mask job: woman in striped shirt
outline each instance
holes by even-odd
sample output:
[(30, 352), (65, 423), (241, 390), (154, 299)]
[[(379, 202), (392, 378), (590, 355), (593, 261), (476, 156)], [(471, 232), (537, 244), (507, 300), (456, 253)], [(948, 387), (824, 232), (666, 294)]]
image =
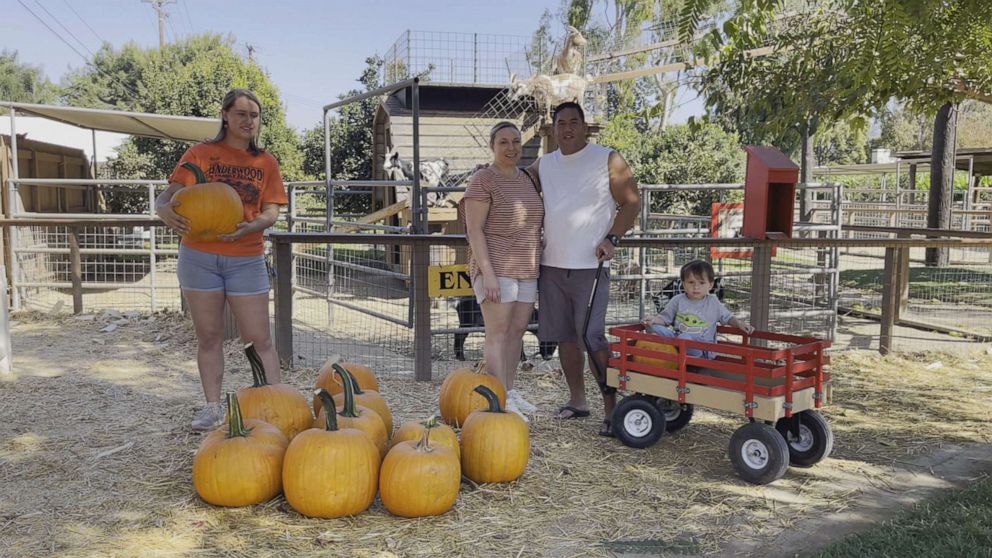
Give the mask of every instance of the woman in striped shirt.
[(541, 230), (544, 214), (543, 204), (537, 185), (518, 165), (522, 152), (521, 132), (512, 122), (499, 122), (490, 131), (490, 145), (493, 152), (493, 163), (472, 176), (464, 198), (466, 233), (470, 246), (470, 272), (476, 297), (481, 307), (485, 326), (484, 353), (488, 372), (501, 380), (507, 390), (507, 409), (522, 415), (537, 410), (514, 389), (523, 335), (531, 320), (536, 299), (541, 249)]

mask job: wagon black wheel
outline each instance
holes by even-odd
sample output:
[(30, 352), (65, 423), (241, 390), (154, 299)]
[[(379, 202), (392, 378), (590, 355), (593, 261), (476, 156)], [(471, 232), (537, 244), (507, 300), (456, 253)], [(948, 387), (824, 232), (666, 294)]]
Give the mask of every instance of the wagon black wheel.
[(751, 422), (736, 430), (731, 439), (729, 449), (729, 457), (734, 469), (741, 478), (753, 484), (764, 485), (779, 479), (784, 475), (789, 465), (789, 449), (783, 437), (772, 427), (763, 423)]
[(690, 421), (693, 415), (694, 407), (692, 404), (681, 404), (676, 401), (658, 397), (657, 402), (659, 408), (664, 415), (666, 420), (666, 431), (670, 433), (675, 432), (685, 427)]
[(615, 435), (625, 445), (636, 448), (646, 448), (657, 442), (665, 432), (665, 417), (651, 398), (635, 395), (623, 399), (614, 410), (612, 416), (612, 427)]
[[(829, 456), (833, 443), (833, 436), (831, 428), (825, 418), (817, 412), (808, 410), (799, 413), (791, 418), (781, 418), (776, 424), (776, 429), (787, 442), (791, 465), (804, 468), (812, 466)], [(798, 434), (793, 426), (793, 421), (798, 421)]]

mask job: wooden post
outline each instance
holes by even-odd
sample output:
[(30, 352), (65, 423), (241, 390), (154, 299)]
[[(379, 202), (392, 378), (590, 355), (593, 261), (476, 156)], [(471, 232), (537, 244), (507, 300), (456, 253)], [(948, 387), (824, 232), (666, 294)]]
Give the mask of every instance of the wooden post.
[(769, 243), (755, 243), (752, 259), (750, 314), (750, 322), (757, 330), (768, 330), (769, 322), (770, 290), (772, 250), (773, 245)]
[[(910, 247), (900, 247), (896, 249), (895, 271), (896, 275), (895, 280), (897, 301), (894, 319), (897, 323), (901, 316), (905, 314), (907, 309), (909, 296), (910, 262)], [(910, 238), (910, 234), (906, 233), (898, 233), (897, 238)]]
[(885, 250), (882, 297), (881, 322), (879, 345), (879, 352), (883, 355), (889, 354), (893, 348), (893, 334), (898, 306), (898, 288), (894, 283), (896, 279), (897, 259), (896, 248), (888, 246)]
[(230, 340), (239, 338), (239, 329), (238, 331), (236, 320), (229, 304), (225, 301), (223, 314), (224, 322), (224, 340)]
[(70, 253), (70, 277), (72, 285), (73, 309), (73, 313), (77, 315), (81, 314), (83, 310), (82, 294), (81, 261), (80, 249), (78, 239), (78, 227), (68, 227), (68, 242)]
[(10, 327), (9, 310), (7, 289), (8, 285), (6, 278), (6, 266), (0, 263), (0, 354), (0, 375), (9, 375), (12, 371), (12, 356)]
[(414, 329), (415, 345), (414, 350), (415, 358), (414, 367), (415, 381), (430, 381), (432, 377), (431, 342), (430, 300), (428, 290), (429, 245), (411, 245), (412, 255), (412, 265), (411, 274), (413, 279), (414, 311)]
[(294, 352), (293, 347), (293, 326), (292, 322), (293, 312), (292, 269), (292, 243), (283, 241), (278, 238), (273, 238), (275, 267), (276, 271), (275, 292), (275, 339), (276, 349), (280, 359), (285, 364), (292, 365)]

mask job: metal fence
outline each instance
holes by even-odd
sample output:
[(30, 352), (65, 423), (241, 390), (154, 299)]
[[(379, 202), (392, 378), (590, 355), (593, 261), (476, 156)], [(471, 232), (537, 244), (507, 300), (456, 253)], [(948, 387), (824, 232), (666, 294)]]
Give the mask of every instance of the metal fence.
[[(532, 63), (527, 58), (527, 48), (530, 38), (521, 36), (470, 33), (415, 31), (404, 31), (387, 51), (384, 57), (383, 85), (426, 74), (430, 81), (438, 83), (503, 85), (509, 83), (511, 75), (528, 76), (532, 73)], [(544, 61), (536, 59), (533, 63), (542, 68)]]

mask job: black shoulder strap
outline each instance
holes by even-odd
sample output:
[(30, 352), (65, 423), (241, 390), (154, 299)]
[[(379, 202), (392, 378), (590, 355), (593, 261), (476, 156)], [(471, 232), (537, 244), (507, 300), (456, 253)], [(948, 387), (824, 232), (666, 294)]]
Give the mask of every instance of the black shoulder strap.
[(538, 194), (543, 198), (543, 192), (529, 172), (525, 169), (520, 169), (527, 177), (531, 182)]

